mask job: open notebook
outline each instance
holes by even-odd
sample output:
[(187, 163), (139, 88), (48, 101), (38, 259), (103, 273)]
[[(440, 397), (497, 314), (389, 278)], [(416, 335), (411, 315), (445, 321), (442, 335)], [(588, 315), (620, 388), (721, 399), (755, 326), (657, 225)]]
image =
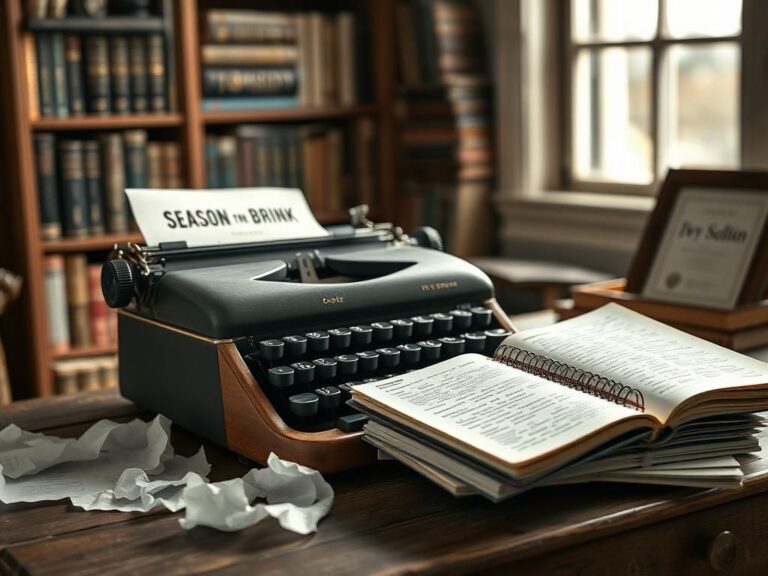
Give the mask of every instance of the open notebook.
[[(760, 449), (753, 435), (760, 421), (742, 414), (768, 409), (768, 365), (679, 331), (613, 304), (565, 322), (512, 335), (503, 342), (492, 359), (470, 353), (398, 377), (353, 387), (351, 404), (373, 418), (367, 430), (371, 439), (407, 453), (429, 464), (435, 453), (444, 455), (443, 472), (457, 462), (517, 487), (527, 486), (557, 472), (562, 477), (588, 477), (587, 462), (608, 480), (612, 469), (619, 480), (618, 470), (740, 454)], [(580, 469), (566, 469), (578, 463)]]

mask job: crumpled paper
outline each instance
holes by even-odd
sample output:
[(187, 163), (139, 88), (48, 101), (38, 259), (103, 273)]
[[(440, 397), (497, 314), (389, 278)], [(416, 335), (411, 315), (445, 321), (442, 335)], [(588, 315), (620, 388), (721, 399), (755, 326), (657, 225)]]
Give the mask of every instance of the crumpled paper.
[[(192, 483), (184, 489), (183, 498), (186, 505), (186, 516), (179, 521), (182, 528), (189, 529), (199, 525), (208, 526), (224, 531), (238, 531), (253, 525), (268, 517), (275, 517), (283, 528), (302, 534), (316, 531), (318, 522), (330, 511), (334, 498), (334, 491), (319, 472), (292, 462), (284, 461), (271, 452), (267, 468), (252, 470), (241, 478), (215, 483)], [(267, 503), (250, 504), (255, 498), (265, 498)]]
[(105, 420), (99, 421), (78, 438), (61, 438), (25, 431), (12, 424), (0, 431), (0, 501), (5, 503), (30, 502), (70, 499), (73, 505), (87, 509), (134, 510), (147, 511), (157, 504), (150, 496), (161, 488), (157, 485), (145, 486), (134, 484), (138, 500), (144, 506), (138, 507), (136, 501), (129, 503), (116, 499), (108, 509), (105, 504), (119, 480), (123, 479), (122, 489), (126, 491), (129, 478), (139, 479), (140, 475), (130, 476), (132, 470), (141, 471), (160, 482), (175, 484), (185, 465), (195, 465), (194, 471), (206, 475), (210, 469), (205, 458), (189, 459), (175, 456), (170, 441), (171, 421), (161, 415), (150, 422), (145, 422), (138, 419), (123, 424)]
[[(149, 423), (137, 419), (123, 425), (102, 419), (78, 438), (61, 438), (28, 432), (12, 424), (0, 431), (0, 502), (9, 503), (69, 499), (74, 506), (87, 510), (106, 510), (132, 512), (147, 512), (160, 505), (173, 512), (186, 508), (186, 516), (179, 522), (185, 530), (200, 525), (227, 531), (241, 530), (269, 517), (275, 517), (283, 528), (304, 534), (315, 531), (318, 523), (330, 510), (334, 497), (333, 490), (318, 472), (270, 454), (267, 468), (251, 470), (242, 478), (211, 484), (206, 480), (210, 469), (203, 447), (192, 457), (175, 456), (170, 440), (171, 421), (160, 415)], [(257, 498), (266, 498), (266, 503), (250, 504)]]

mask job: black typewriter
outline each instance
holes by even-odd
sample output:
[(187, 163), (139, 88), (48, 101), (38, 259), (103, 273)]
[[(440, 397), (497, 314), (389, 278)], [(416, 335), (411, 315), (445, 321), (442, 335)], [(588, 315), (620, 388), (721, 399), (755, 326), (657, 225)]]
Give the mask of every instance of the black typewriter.
[(354, 385), (417, 369), (466, 352), (491, 354), (512, 328), (493, 298), (492, 283), (482, 271), (465, 261), (442, 251), (441, 237), (433, 229), (420, 229), (409, 236), (390, 225), (373, 225), (358, 214), (355, 226), (329, 228), (330, 236), (313, 239), (219, 247), (187, 248), (182, 242), (150, 247), (129, 244), (116, 246), (101, 275), (105, 298), (110, 306), (122, 308), (119, 318), (120, 385), (122, 394), (144, 408), (167, 415), (180, 426), (263, 463), (270, 452), (328, 472), (359, 465), (372, 458), (368, 447), (357, 438), (366, 418), (345, 405)]

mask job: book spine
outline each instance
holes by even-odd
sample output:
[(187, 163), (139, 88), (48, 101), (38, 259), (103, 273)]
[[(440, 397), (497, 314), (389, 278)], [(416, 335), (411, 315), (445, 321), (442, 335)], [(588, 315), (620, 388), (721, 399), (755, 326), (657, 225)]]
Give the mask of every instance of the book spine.
[(311, 71), (310, 78), (311, 84), (309, 88), (310, 92), (309, 105), (314, 106), (322, 106), (325, 104), (324, 99), (324, 55), (322, 38), (323, 34), (323, 15), (318, 13), (311, 13), (309, 16), (308, 29), (308, 35), (309, 57), (308, 66)]
[(129, 40), (130, 77), (131, 99), (131, 108), (134, 113), (146, 113), (148, 110), (148, 80), (147, 57), (145, 39), (140, 36), (132, 36)]
[(69, 117), (69, 104), (67, 88), (67, 70), (65, 44), (63, 34), (59, 33), (51, 34), (52, 50), (53, 86), (55, 112), (55, 116), (60, 117)]
[(90, 140), (83, 143), (83, 157), (86, 193), (88, 202), (89, 230), (92, 235), (102, 234), (106, 231), (104, 214), (103, 197), (103, 190), (101, 170), (101, 162), (98, 142), (94, 140)]
[(69, 111), (72, 116), (82, 116), (85, 112), (85, 104), (82, 73), (82, 58), (81, 41), (78, 36), (69, 35), (65, 37), (65, 45), (67, 89), (69, 102)]
[(86, 391), (99, 390), (101, 387), (99, 364), (98, 360), (94, 359), (83, 359), (79, 361), (78, 378), (78, 391)]
[(56, 393), (62, 395), (66, 395), (73, 394), (78, 392), (78, 375), (77, 366), (70, 361), (65, 362), (57, 362), (53, 364), (54, 380), (54, 385)]
[(166, 81), (165, 60), (163, 35), (154, 34), (147, 37), (146, 41), (147, 51), (148, 92), (149, 96), (149, 110), (153, 112), (161, 112), (167, 110), (166, 99)]
[(100, 36), (90, 36), (85, 38), (86, 78), (89, 112), (100, 115), (108, 115), (111, 111), (108, 48), (107, 38)]
[(123, 144), (119, 132), (101, 135), (100, 142), (102, 168), (101, 172), (103, 176), (104, 203), (106, 211), (106, 222), (108, 231), (112, 233), (125, 233), (128, 229), (128, 223), (125, 197), (124, 193), (125, 185)]
[(297, 33), (295, 19), (288, 14), (236, 11), (209, 11), (204, 18), (203, 37), (209, 42), (236, 42), (266, 44), (273, 43), (288, 43), (295, 42)]
[(146, 188), (148, 180), (148, 172), (146, 152), (147, 138), (147, 134), (145, 130), (130, 130), (123, 133), (125, 168), (125, 182), (126, 188)]
[(227, 111), (293, 108), (298, 107), (299, 103), (297, 96), (252, 96), (250, 97), (203, 98), (201, 101), (202, 111)]
[(29, 93), (29, 111), (30, 119), (34, 120), (40, 118), (40, 97), (38, 71), (38, 62), (35, 38), (33, 34), (27, 33), (24, 37), (25, 68)]
[(298, 58), (298, 52), (295, 45), (224, 45), (208, 44), (202, 46), (202, 64), (207, 65), (232, 66), (283, 66), (296, 65)]
[(323, 65), (322, 69), (323, 87), (323, 103), (327, 105), (337, 103), (338, 99), (338, 60), (336, 56), (337, 49), (336, 42), (336, 32), (335, 21), (329, 18), (324, 17), (322, 22), (321, 41), (321, 50)]
[(48, 338), (52, 353), (66, 352), (70, 346), (70, 340), (66, 288), (63, 255), (53, 255), (45, 258), (44, 265), (44, 281), (48, 327)]
[(64, 232), (66, 237), (83, 237), (87, 235), (89, 225), (87, 200), (84, 177), (83, 156), (83, 147), (81, 141), (73, 140), (59, 141), (59, 159)]
[(88, 285), (87, 262), (85, 254), (67, 254), (65, 258), (66, 286), (71, 344), (76, 347), (87, 346), (91, 344)]
[(180, 169), (180, 149), (177, 143), (170, 142), (162, 143), (162, 163), (164, 188), (178, 189), (183, 187)]
[(205, 142), (205, 150), (206, 186), (210, 189), (219, 188), (221, 180), (219, 174), (218, 141), (217, 143), (218, 138), (213, 136), (207, 136)]
[(336, 20), (337, 48), (335, 56), (337, 60), (338, 86), (338, 99), (340, 105), (347, 106), (355, 104), (357, 100), (356, 88), (355, 49), (354, 37), (355, 33), (355, 21), (352, 14), (344, 12), (338, 15)]
[(55, 117), (54, 87), (53, 66), (52, 41), (50, 34), (39, 33), (35, 35), (37, 60), (38, 64), (38, 79), (39, 107), (42, 117)]
[(43, 240), (56, 240), (62, 237), (62, 227), (56, 177), (56, 148), (54, 135), (50, 133), (35, 133), (34, 138), (37, 184), (40, 212), (40, 221)]
[(118, 377), (118, 362), (116, 357), (106, 357), (101, 359), (99, 366), (101, 387), (104, 389), (113, 389), (118, 388), (119, 384)]
[(156, 142), (148, 142), (146, 147), (147, 153), (148, 187), (152, 189), (164, 188), (163, 175), (163, 165), (161, 144)]
[(249, 96), (284, 94), (295, 94), (298, 84), (298, 76), (295, 68), (230, 68), (206, 67), (203, 71), (203, 93), (208, 96)]
[(126, 37), (122, 36), (113, 36), (109, 38), (109, 63), (112, 112), (120, 114), (124, 114), (130, 112), (130, 76), (128, 52), (128, 42)]
[(237, 186), (237, 142), (235, 136), (223, 136), (219, 138), (217, 143), (219, 164), (218, 169), (220, 187), (225, 188), (231, 188)]
[(87, 269), (88, 279), (88, 290), (89, 302), (88, 309), (89, 313), (91, 338), (93, 345), (103, 347), (110, 345), (108, 314), (108, 308), (104, 299), (101, 286), (101, 264), (90, 264)]
[(301, 188), (301, 140), (299, 131), (294, 129), (289, 135), (287, 145), (287, 186), (294, 188)]
[(67, 0), (49, 0), (48, 5), (48, 16), (51, 18), (55, 18), (57, 19), (66, 17)]

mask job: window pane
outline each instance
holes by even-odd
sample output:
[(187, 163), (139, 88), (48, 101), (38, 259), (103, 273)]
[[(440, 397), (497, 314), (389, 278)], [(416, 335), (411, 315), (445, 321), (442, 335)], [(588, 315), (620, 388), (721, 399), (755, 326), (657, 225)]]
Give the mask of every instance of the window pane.
[(668, 101), (666, 118), (668, 161), (673, 166), (685, 166), (733, 167), (739, 165), (739, 82), (740, 58), (738, 46), (729, 42), (706, 45), (682, 45), (669, 48), (666, 77)]
[(742, 4), (741, 0), (666, 0), (666, 30), (669, 35), (676, 38), (689, 37), (726, 36), (740, 33), (741, 27), (741, 12)]
[(605, 41), (634, 39), (645, 40), (653, 38), (656, 32), (658, 13), (658, 0), (572, 0), (571, 4), (572, 14), (572, 33), (575, 41)]
[(649, 183), (652, 179), (651, 97), (651, 49), (643, 48), (612, 48), (593, 50), (581, 50), (577, 58), (574, 77), (573, 144), (574, 176), (580, 180), (602, 180), (638, 183)]

